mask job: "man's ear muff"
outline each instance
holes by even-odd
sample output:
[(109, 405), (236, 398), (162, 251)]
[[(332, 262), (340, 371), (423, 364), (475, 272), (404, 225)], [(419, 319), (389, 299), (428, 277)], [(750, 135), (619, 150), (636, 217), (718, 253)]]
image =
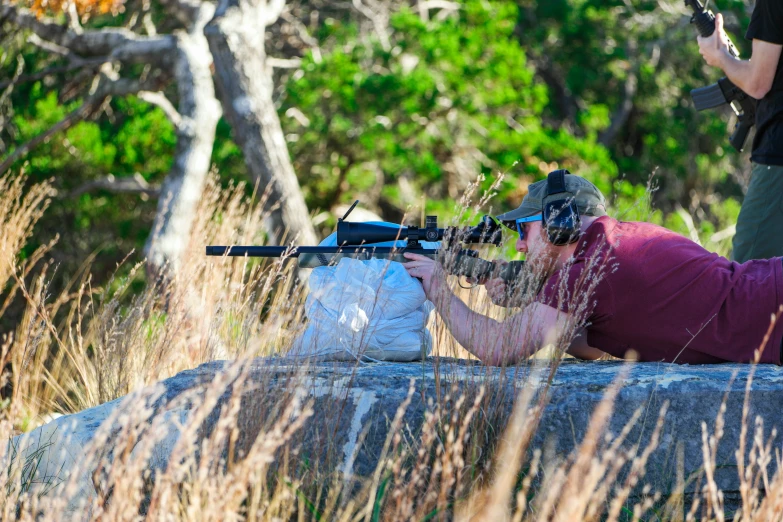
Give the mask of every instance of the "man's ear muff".
[(565, 182), (565, 175), (570, 173), (566, 168), (550, 172), (547, 179), (547, 194), (543, 201), (542, 224), (550, 243), (557, 246), (563, 246), (576, 242), (580, 236), (581, 221), (575, 199), (575, 195), (567, 192)]

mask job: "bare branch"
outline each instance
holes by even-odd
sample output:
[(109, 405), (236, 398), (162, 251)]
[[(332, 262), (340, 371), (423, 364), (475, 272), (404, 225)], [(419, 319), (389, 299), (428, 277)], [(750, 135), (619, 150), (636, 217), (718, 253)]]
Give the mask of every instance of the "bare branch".
[[(599, 137), (599, 142), (608, 147), (614, 140), (619, 132), (627, 121), (634, 106), (634, 99), (637, 93), (638, 81), (637, 76), (641, 61), (636, 59), (638, 65), (632, 70), (628, 72), (624, 87), (623, 99), (620, 105), (612, 116), (610, 125)], [(638, 45), (635, 39), (631, 39), (627, 45), (626, 52), (628, 56), (637, 56)]]
[(29, 10), (18, 7), (5, 2), (0, 8), (0, 18), (7, 21), (15, 22), (18, 27), (31, 30), (46, 39), (43, 35), (49, 35), (60, 34), (67, 31), (67, 27), (61, 25), (53, 20), (46, 18), (39, 19), (32, 13)]
[(17, 57), (17, 67), (12, 80), (3, 86), (4, 91), (0, 95), (0, 105), (8, 98), (13, 90), (13, 88), (18, 82), (22, 75), (24, 68), (24, 61), (23, 57), (20, 53)]
[[(75, 69), (84, 68), (97, 68), (111, 60), (103, 57), (88, 59), (80, 59), (65, 66), (59, 66), (48, 68), (33, 74), (21, 75), (16, 83), (20, 83), (40, 80), (47, 76), (71, 71)], [(0, 89), (4, 89), (12, 83), (10, 80), (5, 82), (0, 82)]]
[(460, 9), (460, 4), (456, 2), (445, 0), (427, 0), (419, 2), (419, 8), (428, 10), (435, 9), (458, 10)]
[(317, 39), (311, 36), (307, 28), (296, 16), (292, 15), (289, 11), (286, 11), (280, 15), (285, 21), (295, 28), (300, 38), (306, 45), (310, 46), (313, 58), (317, 64), (322, 62), (322, 54), (320, 50), (319, 44)]
[(600, 136), (598, 141), (605, 146), (610, 146), (614, 141), (617, 135), (627, 121), (634, 106), (634, 98), (637, 92), (637, 88), (638, 82), (635, 73), (629, 73), (624, 86), (624, 96), (622, 102), (611, 118), (611, 124)]
[(167, 97), (161, 92), (140, 91), (137, 96), (141, 99), (160, 108), (175, 127), (180, 128), (182, 125), (182, 117)]
[[(144, 18), (150, 14), (151, 5), (149, 0), (140, 0), (136, 1), (132, 0), (125, 0), (125, 8), (126, 12), (130, 10), (131, 14), (124, 26), (134, 32), (138, 32), (141, 27), (142, 29)], [(147, 34), (153, 36), (157, 34), (157, 30), (152, 33), (147, 32)], [(135, 4), (139, 4), (139, 8), (137, 10)]]
[(158, 197), (160, 193), (160, 185), (150, 185), (138, 172), (130, 177), (116, 177), (112, 173), (102, 178), (85, 183), (69, 193), (69, 197), (73, 198), (85, 193), (97, 190), (105, 190), (116, 193), (130, 193), (141, 194), (150, 197)]
[(301, 59), (297, 58), (286, 59), (280, 58), (271, 57), (267, 57), (266, 64), (272, 67), (279, 68), (298, 69), (301, 65)]
[(79, 34), (83, 34), (83, 29), (81, 25), (79, 20), (79, 16), (77, 11), (75, 2), (69, 2), (65, 11), (65, 15), (68, 22), (68, 26), (74, 33)]
[(261, 10), (261, 21), (262, 27), (267, 27), (275, 23), (280, 16), (285, 6), (285, 0), (267, 0), (263, 3), (267, 4)]
[(157, 36), (157, 29), (153, 23), (151, 13), (145, 13), (143, 16), (142, 22), (145, 30), (149, 36)]
[(509, 127), (520, 133), (526, 132), (526, 128), (511, 115), (507, 115), (506, 122)]
[(714, 243), (719, 242), (726, 239), (731, 238), (736, 234), (736, 224), (733, 224), (728, 227), (720, 231), (716, 232), (710, 237), (710, 241)]
[[(389, 32), (389, 13), (388, 6), (375, 0), (353, 0), (353, 4), (356, 9), (370, 20), (380, 41), (383, 48), (387, 52), (391, 50), (391, 42)], [(374, 8), (364, 3), (364, 1), (374, 4)]]
[(66, 48), (55, 43), (44, 40), (34, 32), (27, 37), (27, 42), (32, 44), (48, 52), (72, 59), (80, 59), (74, 55)]
[(684, 222), (688, 230), (690, 239), (701, 246), (699, 235), (692, 217), (678, 202), (675, 207), (676, 208), (676, 212)]
[(553, 97), (558, 106), (562, 118), (555, 123), (557, 127), (562, 125), (572, 130), (576, 125), (576, 120), (577, 114), (582, 103), (570, 90), (565, 79), (565, 72), (554, 62), (548, 56), (544, 55), (535, 60), (531, 60), (537, 73), (553, 92)]
[(0, 174), (6, 172), (10, 166), (37, 146), (47, 141), (57, 133), (67, 130), (80, 121), (87, 118), (101, 106), (107, 97), (114, 95), (121, 96), (136, 93), (144, 89), (145, 85), (138, 81), (121, 78), (113, 81), (104, 81), (104, 77), (102, 76), (93, 92), (81, 106), (66, 116), (53, 126), (15, 149), (0, 165)]
[(54, 43), (84, 57), (109, 56), (114, 59), (135, 62), (160, 62), (166, 59), (176, 47), (175, 37), (171, 35), (149, 36), (140, 36), (125, 28), (105, 28), (78, 33), (53, 19), (44, 17), (39, 20), (31, 11), (5, 3), (0, 6), (0, 16), (5, 17), (22, 28), (31, 30), (43, 40)]
[(460, 8), (460, 4), (456, 2), (452, 2), (447, 0), (420, 0), (417, 5), (420, 18), (425, 21), (429, 20), (429, 11), (433, 9), (441, 9), (442, 11), (438, 16), (438, 18), (444, 18), (450, 14), (459, 10)]
[[(14, 87), (18, 82), (22, 74), (24, 67), (24, 59), (20, 53), (17, 57), (17, 67), (12, 80), (2, 87), (4, 89), (2, 93), (0, 93), (0, 110), (12, 92)], [(0, 132), (4, 128), (6, 119), (4, 114), (0, 111)], [(0, 141), (0, 150), (5, 150), (4, 144)]]
[(44, 132), (33, 138), (14, 150), (0, 165), (0, 174), (5, 173), (11, 165), (30, 151), (49, 139), (58, 132), (66, 130), (92, 113), (100, 104), (100, 100), (90, 98), (77, 109), (69, 114), (59, 122)]
[(171, 35), (161, 35), (157, 36), (139, 37), (123, 40), (120, 43), (113, 47), (109, 55), (113, 59), (125, 62), (144, 63), (159, 63), (166, 62), (170, 57), (171, 53), (176, 47), (175, 37)]
[(311, 122), (305, 115), (302, 111), (295, 107), (291, 107), (286, 111), (285, 115), (294, 119), (301, 125), (308, 128)]

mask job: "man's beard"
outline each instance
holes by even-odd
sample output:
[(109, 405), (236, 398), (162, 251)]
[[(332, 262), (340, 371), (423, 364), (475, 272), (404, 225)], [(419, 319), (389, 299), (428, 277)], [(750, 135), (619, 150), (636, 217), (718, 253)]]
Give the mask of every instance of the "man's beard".
[(535, 278), (545, 281), (554, 274), (557, 269), (557, 263), (558, 253), (552, 247), (547, 247), (538, 252), (533, 256), (526, 256), (526, 264)]
[(526, 256), (525, 265), (524, 269), (520, 277), (516, 282), (513, 292), (516, 296), (518, 302), (518, 306), (524, 306), (535, 300), (547, 281), (557, 271), (557, 252), (552, 252), (552, 248), (547, 248), (533, 256)]

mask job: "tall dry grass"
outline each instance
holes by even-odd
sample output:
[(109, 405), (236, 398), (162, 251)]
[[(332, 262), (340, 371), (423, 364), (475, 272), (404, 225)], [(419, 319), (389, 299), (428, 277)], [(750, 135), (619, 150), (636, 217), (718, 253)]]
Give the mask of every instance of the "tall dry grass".
[(23, 198), (21, 194), (22, 176), (14, 180), (4, 179), (2, 183), (15, 189), (5, 194), (0, 209), (5, 211), (3, 234), (8, 234), (3, 268), (13, 282), (11, 290), (22, 295), (27, 304), (23, 318), (13, 336), (5, 340), (4, 351), (13, 362), (13, 402), (25, 411), (24, 428), (41, 421), (42, 414), (74, 412), (121, 397), (139, 386), (148, 385), (210, 360), (276, 353), (295, 334), (301, 321), (301, 290), (291, 290), (290, 266), (280, 262), (261, 264), (253, 261), (209, 260), (204, 256), (204, 245), (210, 242), (257, 243), (263, 219), (263, 199), (251, 205), (241, 184), (222, 191), (213, 178), (200, 207), (189, 250), (176, 274), (165, 281), (152, 281), (138, 295), (130, 292), (130, 284), (143, 268), (141, 262), (102, 288), (93, 288), (88, 274), (68, 285), (61, 294), (53, 297), (47, 284), (48, 265), (33, 275), (31, 268), (44, 254), (38, 254), (23, 264), (16, 259), (26, 237), (45, 206), (43, 197), (50, 190), (46, 184), (36, 186)]
[[(647, 464), (665, 422), (666, 407), (661, 410), (650, 442), (643, 447), (628, 438), (641, 410), (615, 435), (606, 431), (622, 381), (622, 374), (593, 413), (584, 437), (572, 455), (550, 458), (532, 444), (548, 397), (547, 390), (573, 332), (551, 339), (551, 361), (537, 370), (508, 368), (493, 382), (477, 371), (459, 381), (451, 362), (436, 362), (437, 393), (427, 399), (427, 412), (419, 431), (409, 430), (404, 415), (418, 391), (413, 384), (391, 423), (376, 469), (369, 477), (347, 476), (339, 470), (342, 456), (326, 428), (340, 420), (340, 402), (316, 414), (307, 371), (270, 358), (260, 366), (251, 357), (281, 354), (303, 327), (303, 289), (295, 285), (291, 263), (203, 257), (203, 244), (259, 244), (265, 198), (248, 199), (241, 184), (222, 191), (212, 179), (195, 224), (189, 252), (176, 275), (133, 295), (129, 285), (141, 264), (103, 288), (94, 288), (86, 274), (57, 296), (49, 295), (45, 251), (22, 263), (18, 254), (52, 192), (45, 183), (23, 191), (24, 178), (1, 179), (0, 221), (9, 224), (0, 231), (7, 294), (21, 295), (28, 306), (14, 334), (2, 340), (3, 361), (10, 361), (11, 395), (1, 403), (0, 434), (6, 440), (45, 421), (51, 414), (74, 412), (124, 396), (82, 452), (84, 458), (65, 476), (39, 470), (46, 440), (22, 455), (12, 443), (0, 450), (4, 469), (0, 508), (2, 520), (454, 520), (725, 520), (723, 499), (714, 477), (716, 449), (724, 428), (720, 411), (713, 434), (704, 429), (705, 467), (692, 496), (686, 498), (686, 481), (681, 475), (673, 492), (662, 493), (643, 486)], [(767, 476), (767, 465), (775, 454), (760, 418), (749, 423), (749, 400), (745, 402), (742, 440), (737, 453), (743, 501), (736, 520), (774, 520), (783, 515), (783, 475)], [(162, 415), (159, 409), (165, 390), (153, 383), (181, 371), (215, 359), (234, 359), (214, 379), (177, 396)], [(322, 457), (305, 463), (301, 445), (315, 432)], [(608, 265), (606, 259), (590, 268), (582, 290), (588, 295)], [(465, 296), (473, 307), (503, 316), (504, 312), (474, 293)], [(255, 389), (275, 389), (275, 400), (248, 402), (248, 394)], [(509, 396), (504, 382), (528, 373), (518, 397)], [(436, 331), (442, 353), (457, 353), (458, 348), (444, 331)], [(170, 457), (163, 463), (155, 456), (162, 445), (171, 444)], [(504, 406), (513, 402), (513, 414), (503, 426)], [(209, 417), (214, 429), (205, 433), (203, 424)], [(88, 496), (79, 490), (87, 483), (93, 492)], [(572, 309), (585, 310), (584, 297)], [(745, 444), (751, 433), (747, 461)], [(770, 493), (758, 494), (760, 484)]]

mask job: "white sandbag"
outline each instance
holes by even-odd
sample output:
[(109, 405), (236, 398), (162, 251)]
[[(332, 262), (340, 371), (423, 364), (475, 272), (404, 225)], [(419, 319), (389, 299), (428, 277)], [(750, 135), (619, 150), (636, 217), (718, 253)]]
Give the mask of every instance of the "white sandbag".
[[(343, 259), (335, 266), (314, 268), (309, 280), (310, 292), (304, 305), (309, 322), (307, 329), (294, 343), (290, 355), (336, 360), (367, 359), (393, 361), (408, 361), (419, 360), (431, 351), (432, 339), (426, 325), (434, 306), (427, 300), (419, 281), (409, 276), (402, 264), (381, 259), (365, 260)], [(336, 246), (336, 233), (321, 242), (320, 246)], [(439, 248), (439, 243), (422, 242), (422, 248)], [(394, 246), (395, 242), (376, 243), (372, 246)], [(387, 223), (373, 223), (396, 227), (400, 226)], [(405, 242), (397, 242), (397, 246), (403, 246)]]

